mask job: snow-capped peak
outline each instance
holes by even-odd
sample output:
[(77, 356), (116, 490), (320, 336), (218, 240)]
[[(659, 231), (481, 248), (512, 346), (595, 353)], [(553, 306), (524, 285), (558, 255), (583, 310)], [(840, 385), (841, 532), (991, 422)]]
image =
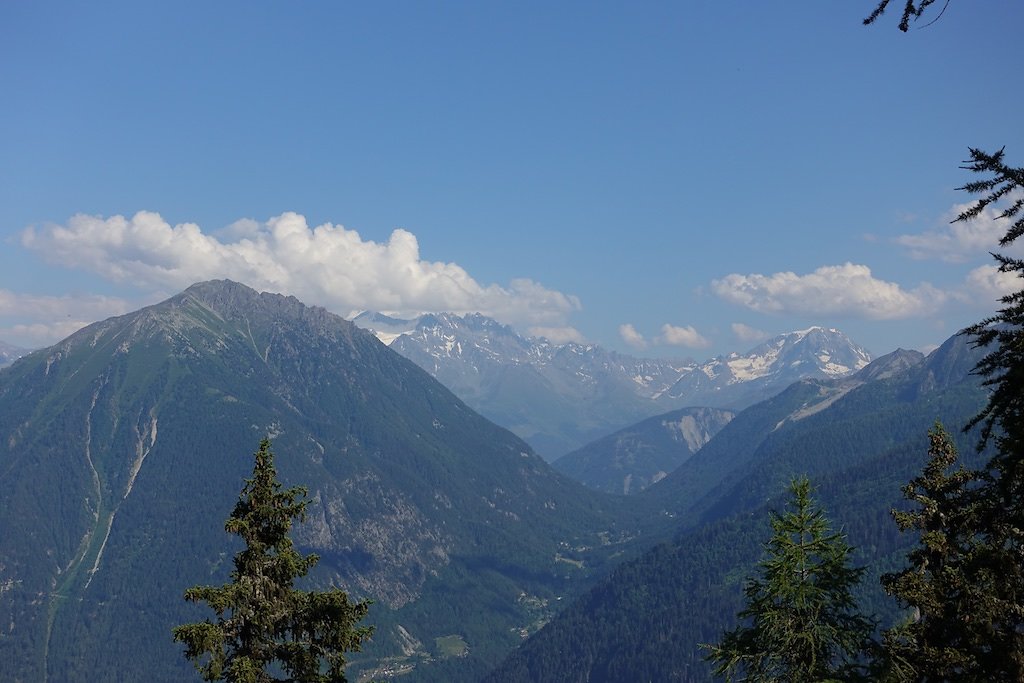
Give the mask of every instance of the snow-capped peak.
[(850, 374), (866, 366), (871, 360), (870, 355), (861, 347), (853, 343), (847, 336), (837, 329), (816, 326), (780, 335), (758, 346), (743, 356), (732, 355), (727, 363), (732, 371), (734, 381), (748, 381), (774, 373), (783, 373), (788, 369), (799, 368), (799, 375), (804, 376), (816, 374), (827, 377), (837, 377)]

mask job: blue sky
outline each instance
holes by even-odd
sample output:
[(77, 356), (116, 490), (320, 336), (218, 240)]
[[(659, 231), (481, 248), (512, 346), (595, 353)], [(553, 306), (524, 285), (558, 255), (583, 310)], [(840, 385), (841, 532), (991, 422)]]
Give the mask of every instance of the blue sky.
[(636, 355), (704, 357), (749, 348), (761, 337), (817, 324), (838, 327), (878, 355), (899, 347), (926, 348), (995, 310), (995, 296), (1013, 284), (994, 276), (989, 255), (1003, 229), (990, 219), (951, 227), (949, 218), (970, 197), (954, 189), (970, 178), (958, 167), (970, 146), (993, 150), (1005, 145), (1010, 162), (1024, 166), (1023, 97), (1015, 73), (1024, 5), (1014, 0), (952, 1), (935, 24), (900, 34), (894, 9), (872, 28), (860, 25), (875, 0), (724, 3), (711, 1), (662, 3), (332, 2), (2, 3), (0, 13), (0, 340), (29, 347), (53, 343), (83, 324), (160, 300), (199, 280), (226, 277), (327, 307), (343, 315), (368, 307), (402, 314), (426, 310), (482, 311), (527, 332), (592, 342)]

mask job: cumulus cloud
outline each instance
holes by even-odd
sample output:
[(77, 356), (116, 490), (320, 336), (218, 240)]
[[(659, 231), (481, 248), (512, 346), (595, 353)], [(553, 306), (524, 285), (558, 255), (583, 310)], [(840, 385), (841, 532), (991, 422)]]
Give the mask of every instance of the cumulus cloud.
[(642, 334), (638, 332), (632, 324), (628, 323), (619, 326), (618, 330), (620, 336), (624, 342), (632, 348), (640, 350), (645, 348), (649, 345)]
[(192, 222), (170, 226), (158, 213), (142, 211), (129, 218), (76, 215), (64, 225), (50, 225), (22, 232), (21, 243), (53, 263), (94, 272), (113, 282), (127, 282), (143, 288), (182, 289), (197, 281), (219, 278), (234, 279), (258, 289), (295, 295), (306, 303), (322, 305), (341, 314), (370, 309), (401, 316), (429, 311), (479, 312), (507, 323), (555, 327), (564, 326), (566, 316), (581, 307), (579, 300), (528, 279), (514, 279), (506, 286), (479, 283), (457, 264), (422, 260), (416, 236), (404, 229), (395, 229), (385, 243), (365, 240), (355, 231), (329, 222), (312, 228), (298, 213), (285, 213), (262, 223), (247, 218), (211, 235)]
[(757, 329), (742, 323), (731, 323), (731, 329), (734, 334), (740, 341), (748, 343), (763, 341), (770, 336), (767, 332)]
[(711, 346), (711, 342), (703, 336), (692, 326), (681, 327), (666, 324), (662, 326), (662, 334), (655, 340), (659, 343), (669, 345), (683, 346), (693, 348), (707, 348)]
[(570, 326), (547, 327), (541, 326), (537, 326), (527, 329), (530, 336), (544, 338), (553, 344), (578, 343), (583, 343), (586, 341), (583, 335), (577, 330)]
[(932, 312), (947, 299), (947, 294), (925, 283), (911, 290), (903, 289), (899, 284), (875, 278), (867, 266), (847, 263), (842, 265), (821, 267), (810, 273), (801, 276), (791, 272), (781, 272), (770, 275), (754, 274), (731, 274), (711, 282), (712, 289), (722, 299), (762, 313), (820, 315), (844, 315), (874, 319), (898, 319), (926, 315)]
[[(1001, 210), (990, 205), (983, 210), (977, 217), (970, 220), (953, 222), (956, 217), (973, 206), (973, 202), (953, 205), (943, 216), (944, 225), (936, 229), (917, 234), (906, 234), (895, 238), (895, 242), (907, 248), (911, 257), (917, 259), (935, 259), (951, 262), (964, 262), (980, 254), (1000, 250), (999, 241), (1005, 234), (1009, 224), (1005, 219), (999, 220)], [(1017, 194), (1009, 198), (1011, 202), (1021, 195)]]
[(74, 295), (56, 296), (24, 294), (0, 289), (0, 339), (25, 348), (36, 348), (50, 345), (69, 335), (88, 324), (97, 320), (126, 313), (134, 306), (120, 298), (95, 295)]
[(966, 281), (967, 290), (975, 299), (982, 299), (985, 303), (996, 302), (1002, 297), (1024, 288), (1024, 281), (1015, 273), (1000, 272), (998, 266), (992, 265), (986, 265), (974, 269), (967, 274)]

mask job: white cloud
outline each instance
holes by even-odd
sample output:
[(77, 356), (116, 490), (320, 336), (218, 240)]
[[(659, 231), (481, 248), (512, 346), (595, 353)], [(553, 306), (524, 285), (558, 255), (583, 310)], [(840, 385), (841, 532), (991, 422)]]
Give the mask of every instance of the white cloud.
[(0, 289), (0, 340), (27, 348), (34, 348), (51, 345), (90, 323), (100, 319), (128, 312), (133, 306), (123, 299), (96, 295), (77, 295), (55, 296), (22, 294)]
[[(1008, 220), (998, 218), (1001, 210), (990, 205), (983, 210), (978, 216), (970, 220), (953, 222), (959, 215), (973, 206), (974, 202), (953, 205), (943, 216), (944, 225), (936, 229), (917, 234), (900, 235), (894, 241), (907, 248), (911, 257), (917, 259), (937, 259), (949, 262), (964, 262), (979, 254), (1000, 250), (999, 241), (1005, 234), (1009, 226)], [(1012, 202), (1019, 194), (1007, 198)]]
[(739, 340), (746, 343), (759, 342), (767, 339), (770, 335), (766, 332), (752, 327), (742, 323), (732, 323), (731, 326), (732, 331)]
[(577, 297), (549, 289), (528, 279), (515, 279), (507, 286), (479, 284), (458, 264), (422, 260), (416, 236), (404, 229), (395, 229), (386, 243), (363, 240), (356, 231), (328, 223), (311, 228), (302, 215), (288, 212), (262, 223), (244, 218), (212, 236), (193, 223), (170, 225), (157, 213), (141, 211), (130, 218), (75, 215), (64, 225), (51, 225), (22, 232), (22, 245), (36, 251), (52, 263), (90, 271), (114, 282), (127, 282), (142, 288), (180, 290), (197, 281), (227, 277), (258, 289), (292, 294), (307, 303), (321, 305), (344, 315), (352, 311), (370, 309), (400, 315), (430, 311), (479, 312), (510, 324), (564, 326), (567, 315), (581, 307)]
[(571, 342), (578, 343), (583, 343), (586, 341), (583, 335), (577, 330), (570, 326), (546, 327), (540, 326), (529, 328), (528, 333), (534, 337), (541, 337), (546, 339), (553, 344), (563, 344)]
[(683, 346), (693, 348), (707, 348), (711, 346), (711, 342), (703, 336), (692, 326), (681, 327), (666, 324), (662, 326), (662, 333), (656, 340), (658, 343), (670, 345)]
[(724, 300), (762, 313), (821, 315), (845, 315), (874, 319), (898, 319), (925, 315), (932, 312), (948, 298), (945, 293), (924, 282), (913, 290), (905, 290), (899, 284), (874, 278), (867, 266), (847, 263), (842, 265), (821, 267), (810, 273), (801, 276), (791, 272), (781, 272), (770, 275), (754, 274), (731, 274), (711, 282), (712, 290)]
[(647, 347), (648, 343), (642, 334), (638, 332), (632, 324), (628, 323), (619, 326), (618, 330), (620, 336), (626, 344), (635, 349), (641, 350)]
[(996, 302), (1003, 296), (1024, 288), (1024, 280), (1015, 273), (1000, 272), (998, 266), (992, 265), (985, 265), (971, 270), (966, 277), (966, 285), (969, 295), (974, 300), (982, 299), (987, 304)]

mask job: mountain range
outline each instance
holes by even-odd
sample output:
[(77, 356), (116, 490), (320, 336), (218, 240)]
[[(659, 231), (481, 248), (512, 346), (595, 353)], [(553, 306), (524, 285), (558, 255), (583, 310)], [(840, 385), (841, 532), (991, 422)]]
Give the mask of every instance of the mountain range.
[(739, 410), (775, 394), (798, 379), (840, 377), (860, 369), (870, 361), (870, 355), (840, 331), (818, 327), (777, 336), (743, 354), (735, 353), (705, 361), (643, 359), (613, 352), (592, 344), (554, 344), (543, 338), (524, 337), (510, 327), (480, 315), (429, 314), (405, 321), (368, 311), (352, 319), (358, 326), (373, 330), (380, 339), (430, 373), (481, 414), (519, 435), (550, 461), (640, 420), (675, 409), (694, 406)]
[[(180, 681), (195, 675), (170, 637), (171, 627), (211, 615), (181, 598), (187, 586), (225, 582), (238, 543), (223, 530), (261, 437), (271, 435), (283, 485), (307, 485), (311, 502), (307, 521), (293, 530), (298, 547), (321, 558), (307, 585), (336, 586), (375, 601), (367, 621), (378, 629), (365, 651), (352, 657), (351, 681), (400, 677), (405, 682), (707, 680), (697, 643), (715, 639), (742, 601), (742, 582), (758, 559), (767, 516), (792, 476), (806, 474), (872, 574), (897, 565), (905, 544), (887, 517), (901, 486), (923, 464), (926, 431), (937, 417), (954, 429), (983, 405), (985, 393), (970, 372), (978, 354), (957, 336), (928, 356), (900, 350), (838, 377), (805, 378), (740, 411), (685, 411), (663, 418), (695, 451), (656, 482), (629, 497), (593, 491), (555, 470), (517, 436), (482, 417), (422, 368), (381, 343), (374, 335), (320, 308), (227, 281), (199, 283), (160, 304), (91, 325), (52, 347), (31, 352), (0, 372), (0, 650), (0, 677), (14, 681)], [(791, 353), (818, 330), (767, 342), (762, 357), (810, 362)], [(782, 366), (724, 357), (707, 379)], [(819, 362), (847, 366), (836, 349), (814, 352)], [(882, 605), (876, 583), (863, 591), (869, 605)]]
[(601, 567), (637, 529), (636, 513), (554, 472), (518, 438), (477, 415), (428, 374), (349, 322), (289, 297), (259, 293), (231, 281), (200, 283), (162, 303), (88, 326), (53, 347), (32, 352), (0, 372), (0, 624), (0, 661), (19, 666), (5, 681), (181, 681), (191, 670), (169, 636), (171, 626), (207, 616), (181, 599), (185, 587), (226, 581), (234, 546), (223, 529), (261, 437), (271, 435), (283, 483), (309, 486), (310, 518), (295, 533), (300, 546), (321, 556), (312, 581), (376, 600), (369, 618), (378, 630), (352, 671), (411, 671), (405, 680), (467, 680), (484, 671), (549, 617), (556, 601)]

